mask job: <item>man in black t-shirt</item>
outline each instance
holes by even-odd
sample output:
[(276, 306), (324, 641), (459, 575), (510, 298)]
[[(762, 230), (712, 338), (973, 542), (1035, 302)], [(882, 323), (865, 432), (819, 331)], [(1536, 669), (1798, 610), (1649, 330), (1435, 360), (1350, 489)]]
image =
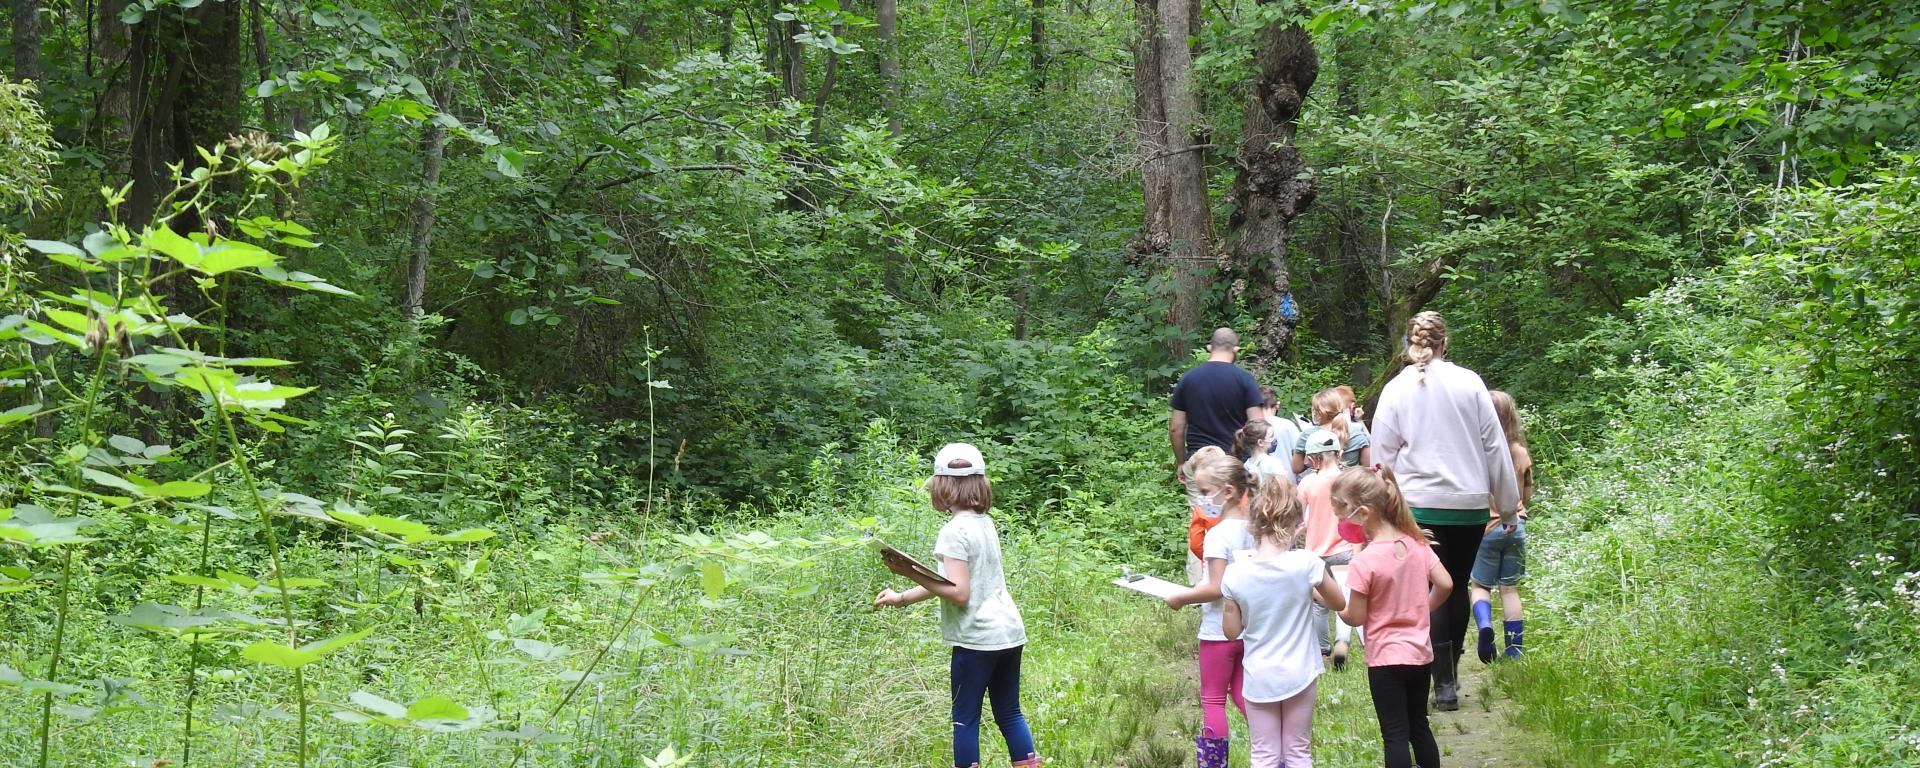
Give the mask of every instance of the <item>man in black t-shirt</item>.
[(1177, 383), (1171, 399), (1170, 440), (1175, 462), (1176, 480), (1184, 482), (1180, 469), (1191, 453), (1211, 444), (1231, 453), (1234, 436), (1248, 420), (1263, 418), (1263, 399), (1254, 376), (1234, 364), (1239, 347), (1237, 335), (1231, 328), (1215, 329), (1207, 346), (1209, 360), (1185, 373)]
[[(1215, 329), (1207, 346), (1208, 361), (1188, 371), (1177, 383), (1171, 399), (1170, 441), (1174, 456), (1176, 482), (1185, 483), (1184, 465), (1190, 453), (1210, 445), (1231, 453), (1234, 436), (1247, 421), (1264, 417), (1262, 396), (1253, 376), (1233, 363), (1239, 348), (1237, 335), (1231, 328)], [(1206, 531), (1221, 520), (1191, 503), (1187, 542), (1190, 555), (1187, 568), (1189, 583), (1198, 583), (1204, 573), (1204, 563), (1199, 559)]]

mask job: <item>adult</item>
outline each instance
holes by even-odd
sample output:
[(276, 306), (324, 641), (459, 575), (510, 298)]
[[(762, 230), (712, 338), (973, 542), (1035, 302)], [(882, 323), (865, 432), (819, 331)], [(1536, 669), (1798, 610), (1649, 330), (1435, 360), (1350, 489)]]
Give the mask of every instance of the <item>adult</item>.
[[(1492, 508), (1508, 519), (1520, 506), (1520, 494), (1511, 455), (1487, 387), (1477, 373), (1447, 361), (1448, 339), (1445, 322), (1438, 313), (1427, 311), (1416, 315), (1408, 325), (1406, 354), (1409, 364), (1384, 389), (1375, 410), (1372, 434), (1375, 458), (1397, 474), (1400, 489), (1417, 523), (1433, 532), (1438, 557), (1455, 584), (1466, 584)], [(1456, 588), (1431, 618), (1435, 707), (1444, 712), (1458, 709), (1457, 670), (1469, 617), (1468, 590)]]
[[(1238, 335), (1230, 328), (1221, 327), (1214, 330), (1206, 347), (1208, 360), (1184, 373), (1177, 383), (1172, 394), (1169, 433), (1174, 462), (1176, 482), (1185, 484), (1184, 467), (1189, 456), (1203, 447), (1214, 446), (1231, 455), (1235, 435), (1247, 421), (1264, 417), (1263, 403), (1258, 384), (1252, 375), (1235, 364), (1239, 347)], [(1195, 576), (1205, 531), (1220, 520), (1218, 515), (1209, 515), (1197, 504), (1190, 504), (1189, 545), (1189, 577)]]
[(1259, 386), (1253, 376), (1235, 364), (1239, 347), (1238, 335), (1232, 329), (1223, 327), (1214, 330), (1207, 346), (1208, 360), (1186, 372), (1178, 381), (1172, 394), (1169, 433), (1176, 471), (1185, 465), (1188, 457), (1200, 448), (1211, 445), (1231, 454), (1235, 434), (1249, 420), (1264, 418), (1263, 400)]

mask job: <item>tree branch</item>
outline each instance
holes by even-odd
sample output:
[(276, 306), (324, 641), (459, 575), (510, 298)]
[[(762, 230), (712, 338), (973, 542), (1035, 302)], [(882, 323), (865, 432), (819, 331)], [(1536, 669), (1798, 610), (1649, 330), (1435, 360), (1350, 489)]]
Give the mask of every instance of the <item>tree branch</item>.
[(696, 164), (636, 172), (595, 186), (595, 191), (602, 191), (627, 184), (649, 176), (671, 172), (720, 171), (727, 171), (745, 174), (747, 169), (738, 165), (724, 164)]

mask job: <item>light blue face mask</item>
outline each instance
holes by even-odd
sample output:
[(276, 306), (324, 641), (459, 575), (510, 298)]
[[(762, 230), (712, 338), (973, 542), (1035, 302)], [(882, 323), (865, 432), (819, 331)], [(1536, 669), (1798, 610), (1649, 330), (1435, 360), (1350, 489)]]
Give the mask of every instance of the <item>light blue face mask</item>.
[(1222, 516), (1224, 512), (1224, 505), (1214, 500), (1212, 495), (1192, 493), (1190, 499), (1192, 505), (1199, 508), (1204, 516), (1211, 518), (1217, 518)]

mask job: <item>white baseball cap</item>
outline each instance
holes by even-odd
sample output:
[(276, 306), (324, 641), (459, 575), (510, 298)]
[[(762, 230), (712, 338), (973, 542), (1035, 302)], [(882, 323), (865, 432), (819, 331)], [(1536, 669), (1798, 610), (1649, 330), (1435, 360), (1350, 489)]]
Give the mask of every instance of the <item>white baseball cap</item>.
[[(939, 450), (934, 460), (934, 476), (959, 476), (985, 475), (984, 460), (978, 448), (968, 443), (949, 443)], [(956, 462), (964, 462), (967, 466), (958, 468), (950, 466)]]
[(1310, 455), (1335, 451), (1339, 448), (1336, 435), (1326, 430), (1316, 430), (1306, 438), (1304, 453)]

